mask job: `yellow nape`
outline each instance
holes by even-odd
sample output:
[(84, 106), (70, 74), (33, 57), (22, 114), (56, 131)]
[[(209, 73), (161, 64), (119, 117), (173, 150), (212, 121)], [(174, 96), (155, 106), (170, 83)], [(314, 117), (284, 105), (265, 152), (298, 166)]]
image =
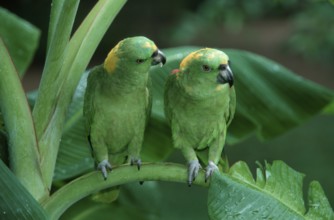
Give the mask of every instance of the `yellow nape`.
[(208, 48), (204, 48), (199, 50), (198, 50), (189, 54), (189, 55), (184, 58), (180, 64), (180, 69), (183, 70), (184, 70), (191, 60), (196, 59), (198, 59), (205, 55), (207, 60), (215, 59), (219, 58), (219, 63), (222, 64), (228, 64), (228, 60), (229, 60), (228, 56), (223, 52), (219, 50)]
[(196, 51), (191, 53), (186, 57), (184, 58), (180, 64), (180, 69), (183, 70), (188, 64), (188, 62), (194, 58), (197, 52), (198, 51)]
[(219, 50), (207, 48), (205, 49), (209, 49), (211, 50), (210, 54), (207, 55), (207, 57), (210, 61), (210, 59), (215, 59), (213, 58), (219, 57), (220, 59), (219, 63), (222, 64), (228, 64), (228, 60), (229, 60), (228, 56), (223, 52)]
[(119, 47), (119, 44), (117, 44), (109, 53), (107, 56), (107, 57), (104, 62), (104, 67), (108, 73), (112, 74), (113, 73), (115, 69), (119, 58), (117, 56), (117, 54), (116, 54)]
[(156, 51), (158, 49), (156, 45), (152, 42), (145, 42), (144, 47), (145, 48), (152, 48), (153, 51)]

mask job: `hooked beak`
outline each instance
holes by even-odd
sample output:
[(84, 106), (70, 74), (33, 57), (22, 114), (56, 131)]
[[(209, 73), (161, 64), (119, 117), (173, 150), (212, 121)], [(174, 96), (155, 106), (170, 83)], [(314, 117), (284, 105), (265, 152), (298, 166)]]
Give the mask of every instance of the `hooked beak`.
[(229, 66), (230, 65), (221, 64), (218, 69), (219, 69), (219, 72), (217, 76), (217, 81), (218, 83), (223, 84), (228, 83), (230, 87), (232, 87), (234, 83), (233, 74)]
[(152, 57), (153, 59), (151, 64), (154, 65), (160, 64), (161, 66), (165, 64), (166, 62), (166, 58), (164, 54), (159, 50), (157, 50), (152, 54), (151, 58)]

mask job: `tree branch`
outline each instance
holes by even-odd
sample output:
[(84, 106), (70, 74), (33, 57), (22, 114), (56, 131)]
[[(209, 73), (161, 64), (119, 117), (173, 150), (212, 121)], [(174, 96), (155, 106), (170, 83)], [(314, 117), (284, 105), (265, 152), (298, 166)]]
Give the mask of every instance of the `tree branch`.
[[(108, 178), (105, 182), (100, 171), (91, 172), (72, 181), (53, 194), (43, 205), (49, 215), (50, 219), (58, 219), (66, 209), (79, 200), (93, 193), (107, 188), (132, 182), (147, 181), (163, 181), (180, 182), (186, 184), (187, 182), (187, 167), (179, 164), (171, 163), (147, 163), (142, 165), (140, 171), (138, 171), (136, 166), (123, 165), (115, 168), (108, 174)], [(208, 185), (204, 180), (204, 172), (200, 172), (193, 184), (207, 187)]]

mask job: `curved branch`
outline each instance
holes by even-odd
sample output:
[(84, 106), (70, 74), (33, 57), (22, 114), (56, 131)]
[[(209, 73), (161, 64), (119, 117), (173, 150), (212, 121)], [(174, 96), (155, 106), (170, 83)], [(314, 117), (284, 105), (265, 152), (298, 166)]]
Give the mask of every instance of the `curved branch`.
[[(69, 183), (54, 193), (43, 205), (49, 215), (50, 219), (58, 219), (66, 209), (79, 200), (93, 193), (107, 188), (132, 182), (147, 181), (161, 181), (182, 182), (186, 184), (187, 180), (187, 167), (183, 165), (172, 163), (144, 163), (139, 172), (135, 166), (123, 165), (115, 168), (108, 174), (108, 178), (105, 182), (99, 171), (94, 171), (78, 178)], [(205, 183), (204, 178), (204, 172), (200, 172), (193, 184), (204, 186), (208, 186), (208, 183)]]

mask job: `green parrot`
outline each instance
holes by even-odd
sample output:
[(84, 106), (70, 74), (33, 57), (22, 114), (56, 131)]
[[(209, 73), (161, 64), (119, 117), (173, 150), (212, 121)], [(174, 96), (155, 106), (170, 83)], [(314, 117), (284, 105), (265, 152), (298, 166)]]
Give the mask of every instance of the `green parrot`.
[(151, 109), (151, 98), (149, 72), (150, 66), (159, 64), (162, 66), (166, 61), (164, 54), (160, 51), (154, 43), (146, 37), (139, 36), (124, 39), (117, 44), (109, 53), (103, 64), (95, 67), (91, 71), (87, 79), (87, 86), (84, 99), (83, 113), (86, 121), (86, 125), (88, 132), (88, 137), (98, 169), (102, 171), (103, 178), (107, 179), (107, 170), (111, 170), (113, 166), (122, 164), (128, 161), (132, 165), (137, 165), (139, 171), (141, 164), (140, 153), (142, 145), (145, 129)]
[(173, 144), (175, 148), (180, 149), (188, 163), (188, 185), (190, 186), (197, 175), (201, 166), (199, 162), (197, 153), (201, 152), (206, 149), (208, 150), (208, 158), (205, 176), (206, 182), (213, 172), (218, 169), (217, 165), (221, 156), (226, 136), (226, 130), (234, 116), (236, 104), (236, 97), (234, 87), (233, 73), (230, 68), (230, 62), (228, 57), (223, 51), (207, 48), (205, 48), (191, 53), (182, 60), (179, 69), (173, 70), (171, 75), (168, 76), (165, 88), (164, 98), (165, 106), (165, 114), (172, 131)]

